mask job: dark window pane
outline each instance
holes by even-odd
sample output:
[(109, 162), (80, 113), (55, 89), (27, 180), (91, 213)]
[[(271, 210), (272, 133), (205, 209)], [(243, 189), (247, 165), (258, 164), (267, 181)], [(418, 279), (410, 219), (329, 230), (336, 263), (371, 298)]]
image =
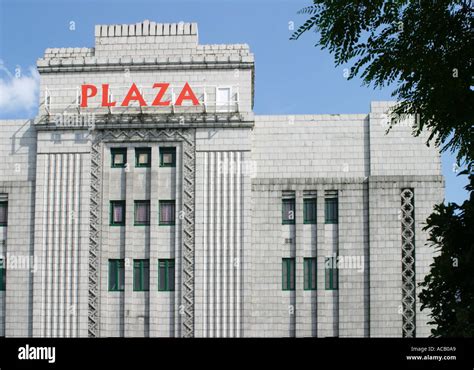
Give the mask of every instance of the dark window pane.
[(326, 290), (331, 289), (331, 281), (330, 283), (331, 276), (330, 278), (331, 272), (330, 274), (331, 269), (330, 268), (326, 266), (325, 269), (325, 288)]
[(142, 284), (143, 290), (148, 291), (149, 289), (149, 262), (148, 260), (144, 260), (143, 262), (142, 273)]
[(149, 291), (149, 260), (134, 260), (134, 291)]
[(123, 154), (122, 153), (118, 153), (114, 155), (114, 163), (115, 165), (124, 164), (125, 162), (125, 158)]
[(310, 285), (309, 287), (308, 282), (310, 280), (310, 276), (309, 259), (305, 259), (304, 262), (304, 289), (310, 289)]
[(142, 290), (141, 277), (141, 265), (140, 261), (134, 261), (134, 274), (133, 279), (134, 287), (134, 291), (138, 291)]
[(122, 291), (124, 290), (125, 286), (125, 275), (124, 260), (119, 260), (118, 263), (118, 289)]
[(111, 201), (110, 204), (110, 224), (113, 225), (124, 225), (125, 223), (125, 201)]
[(289, 289), (294, 290), (295, 288), (295, 272), (294, 259), (290, 259), (289, 262), (289, 278), (290, 280)]
[(311, 223), (316, 223), (316, 199), (304, 199), (304, 223), (313, 224)]
[(163, 162), (164, 164), (168, 164), (169, 165), (173, 163), (173, 157), (172, 153), (164, 153), (163, 156)]
[(294, 290), (295, 288), (295, 259), (293, 258), (286, 258), (282, 259), (282, 289), (285, 290)]
[(325, 288), (328, 290), (333, 290), (338, 289), (338, 271), (336, 263), (337, 260), (333, 257), (328, 257), (327, 259), (326, 257), (325, 272)]
[(7, 225), (8, 213), (8, 203), (6, 202), (0, 202), (0, 224), (1, 226), (5, 226)]
[(304, 261), (304, 289), (307, 290), (315, 290), (316, 288), (316, 263), (317, 259), (315, 258), (305, 258)]
[(316, 260), (317, 262), (316, 258), (312, 259), (311, 260), (311, 281), (310, 279), (311, 288), (309, 289), (315, 289), (317, 288), (316, 283), (317, 272), (316, 267), (317, 265)]
[(175, 277), (175, 273), (174, 260), (170, 260), (169, 262), (168, 271), (168, 290), (173, 291), (174, 291), (174, 287), (175, 281), (174, 282)]
[(0, 259), (0, 291), (4, 291), (6, 287), (6, 270), (4, 264), (4, 260), (2, 259)]
[(165, 259), (163, 260), (159, 260), (159, 291), (174, 291), (174, 260), (170, 259)]
[(121, 223), (123, 219), (123, 208), (121, 204), (114, 204), (113, 213), (113, 221), (116, 223)]
[(288, 264), (286, 259), (283, 259), (282, 264), (282, 289), (284, 290), (288, 290)]
[(160, 261), (159, 266), (159, 290), (161, 291), (165, 291), (166, 289), (166, 264), (164, 261)]
[(139, 167), (149, 167), (151, 164), (151, 148), (136, 148), (135, 150), (136, 162), (136, 166)]
[(148, 154), (146, 153), (140, 153), (138, 156), (138, 161), (139, 165), (144, 165), (148, 164)]
[(176, 148), (172, 147), (161, 147), (160, 150), (160, 166), (165, 167), (174, 167), (176, 164)]
[(148, 201), (136, 201), (135, 204), (135, 224), (140, 225), (145, 225), (149, 224), (150, 220), (150, 202)]
[(113, 260), (109, 260), (109, 290), (114, 291), (123, 291), (124, 289), (125, 276), (124, 273), (124, 260), (111, 259)]
[(326, 198), (325, 201), (325, 222), (328, 223), (338, 223), (338, 199), (336, 198)]
[(175, 201), (160, 201), (160, 218), (159, 223), (163, 225), (173, 225), (175, 222)]
[(294, 224), (295, 222), (295, 199), (283, 199), (282, 202), (282, 223), (285, 224)]
[(125, 148), (111, 148), (112, 167), (125, 167), (127, 160), (127, 149)]

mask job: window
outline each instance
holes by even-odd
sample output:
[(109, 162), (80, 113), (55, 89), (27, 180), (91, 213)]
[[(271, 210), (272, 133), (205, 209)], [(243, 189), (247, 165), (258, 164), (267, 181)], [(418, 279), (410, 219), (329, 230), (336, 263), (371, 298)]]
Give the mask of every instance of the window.
[(151, 167), (151, 148), (136, 148), (135, 151), (135, 156), (136, 162), (135, 166), (138, 167)]
[(3, 201), (1, 202), (0, 203), (0, 226), (7, 226), (8, 214), (8, 202), (4, 201)]
[(150, 201), (148, 200), (139, 200), (135, 201), (135, 220), (134, 225), (140, 226), (143, 225), (149, 225), (150, 223)]
[(160, 167), (175, 167), (176, 165), (176, 148), (174, 147), (160, 147)]
[(295, 224), (295, 199), (283, 199), (282, 202), (282, 224)]
[(315, 258), (304, 258), (304, 290), (316, 290), (317, 288), (316, 281), (317, 274), (316, 276), (317, 270), (316, 271), (317, 262), (316, 264), (317, 259)]
[(218, 87), (216, 91), (216, 110), (222, 112), (227, 112), (230, 110), (231, 96), (231, 88), (229, 87)]
[(328, 224), (337, 224), (338, 222), (338, 198), (333, 197), (335, 198), (325, 198), (325, 223)]
[(159, 270), (158, 281), (158, 291), (174, 291), (174, 286), (175, 264), (174, 259), (160, 259), (158, 263)]
[(160, 200), (159, 205), (159, 224), (162, 225), (175, 225), (175, 200)]
[(4, 264), (4, 260), (2, 259), (0, 259), (0, 291), (5, 291), (6, 285), (6, 270)]
[(334, 257), (327, 257), (325, 261), (325, 286), (326, 290), (337, 290), (338, 288), (338, 271), (336, 261), (338, 260)]
[(109, 291), (124, 291), (125, 281), (125, 276), (124, 259), (109, 259)]
[(122, 168), (126, 167), (127, 159), (127, 149), (125, 148), (111, 148), (111, 157), (112, 161), (111, 166), (113, 168)]
[(125, 225), (125, 201), (119, 200), (115, 201), (111, 201), (110, 204), (110, 225), (113, 226), (121, 226)]
[(293, 258), (283, 258), (282, 261), (282, 289), (285, 290), (295, 290), (295, 259)]
[(303, 199), (303, 203), (304, 223), (307, 224), (316, 224), (316, 200), (317, 199), (314, 198), (310, 199)]
[(149, 259), (141, 259), (139, 260), (134, 260), (134, 268), (133, 287), (134, 291), (149, 291)]

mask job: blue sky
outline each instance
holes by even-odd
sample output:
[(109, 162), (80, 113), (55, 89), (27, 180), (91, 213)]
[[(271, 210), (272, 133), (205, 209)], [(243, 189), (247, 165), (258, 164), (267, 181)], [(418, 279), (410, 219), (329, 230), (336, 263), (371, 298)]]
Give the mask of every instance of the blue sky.
[[(309, 33), (297, 41), (289, 41), (292, 23), (296, 29), (305, 20), (305, 16), (296, 15), (298, 9), (311, 4), (311, 0), (215, 0), (173, 1), (67, 0), (58, 1), (32, 0), (0, 0), (0, 83), (5, 84), (18, 70), (25, 77), (23, 89), (28, 89), (35, 80), (33, 69), (36, 61), (48, 47), (92, 47), (94, 43), (94, 24), (123, 24), (140, 22), (146, 19), (162, 23), (181, 22), (198, 22), (200, 43), (248, 43), (256, 57), (255, 114), (311, 114), (334, 113), (368, 113), (371, 100), (391, 100), (390, 89), (376, 90), (362, 85), (358, 79), (348, 81), (344, 76), (344, 67), (335, 68), (333, 58), (326, 52), (314, 47), (317, 35)], [(457, 177), (453, 170), (454, 156), (448, 152), (442, 155), (443, 173), (446, 180), (446, 200), (460, 202), (465, 199), (465, 177)], [(0, 119), (35, 117), (36, 113), (35, 106), (15, 111), (0, 110)], [(21, 96), (25, 99), (25, 107), (31, 99)]]

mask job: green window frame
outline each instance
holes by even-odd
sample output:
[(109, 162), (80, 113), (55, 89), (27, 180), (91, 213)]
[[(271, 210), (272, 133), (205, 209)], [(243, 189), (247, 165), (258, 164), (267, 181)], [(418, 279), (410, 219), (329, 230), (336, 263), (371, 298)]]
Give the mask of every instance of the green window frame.
[(6, 269), (4, 265), (4, 260), (2, 259), (0, 259), (0, 291), (5, 291), (6, 289)]
[(175, 291), (175, 259), (159, 259), (158, 264), (158, 291)]
[[(160, 200), (159, 203), (159, 225), (162, 226), (170, 226), (175, 225), (176, 211), (176, 201), (174, 200)], [(170, 210), (166, 211), (165, 207), (171, 207)]]
[(305, 198), (307, 199), (303, 199), (303, 214), (304, 224), (316, 224), (317, 222), (317, 206), (316, 208), (317, 203), (316, 198)]
[(135, 259), (133, 267), (134, 267), (133, 279), (133, 291), (149, 291), (149, 282), (150, 284), (149, 275), (149, 259)]
[(0, 215), (1, 213), (0, 222), (0, 226), (7, 226), (8, 224), (8, 201), (1, 201), (0, 204)]
[[(150, 200), (135, 200), (134, 203), (135, 206), (134, 211), (134, 225), (137, 226), (145, 226), (150, 225), (150, 218), (151, 214), (150, 209)], [(138, 213), (139, 207), (146, 207), (146, 219), (144, 220), (138, 220)]]
[(289, 198), (287, 199), (282, 199), (282, 224), (295, 224), (296, 215), (295, 213), (295, 209), (296, 203), (294, 198)]
[(336, 257), (326, 257), (325, 262), (325, 289), (328, 290), (337, 290), (338, 288), (338, 269), (336, 265), (335, 267), (335, 260), (337, 261)]
[[(125, 168), (127, 164), (127, 148), (111, 148), (111, 167), (114, 168)], [(120, 154), (122, 157), (122, 162), (118, 161)]]
[(304, 258), (304, 290), (316, 290), (317, 288), (317, 258), (313, 257), (309, 258)]
[(109, 291), (124, 291), (125, 283), (125, 264), (124, 259), (109, 259)]
[(329, 198), (325, 198), (325, 223), (328, 224), (337, 224), (338, 222), (338, 198), (336, 197), (333, 197)]
[(291, 291), (295, 290), (295, 258), (283, 258), (282, 261), (282, 290), (287, 291)]
[[(126, 222), (126, 202), (123, 200), (113, 200), (111, 201), (110, 202), (110, 226), (124, 226)], [(122, 209), (121, 214), (122, 216), (120, 221), (117, 221), (115, 215), (116, 215), (115, 211), (115, 207), (121, 207)]]
[[(159, 148), (160, 156), (160, 167), (176, 167), (176, 147), (161, 147)], [(171, 155), (171, 160), (169, 160), (169, 155)]]
[[(135, 148), (135, 167), (142, 168), (146, 168), (151, 167), (151, 148), (147, 147), (145, 148)], [(146, 155), (146, 162), (144, 163), (140, 161), (142, 155)]]

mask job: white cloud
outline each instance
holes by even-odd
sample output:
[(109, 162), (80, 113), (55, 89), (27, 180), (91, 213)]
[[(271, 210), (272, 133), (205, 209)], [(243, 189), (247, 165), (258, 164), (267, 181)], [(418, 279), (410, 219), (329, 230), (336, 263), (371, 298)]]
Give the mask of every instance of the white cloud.
[(39, 78), (39, 74), (34, 67), (29, 67), (27, 72), (17, 71), (13, 74), (4, 67), (3, 61), (0, 60), (0, 72), (3, 72), (0, 78), (0, 110), (3, 112), (29, 112), (37, 108), (38, 104)]

